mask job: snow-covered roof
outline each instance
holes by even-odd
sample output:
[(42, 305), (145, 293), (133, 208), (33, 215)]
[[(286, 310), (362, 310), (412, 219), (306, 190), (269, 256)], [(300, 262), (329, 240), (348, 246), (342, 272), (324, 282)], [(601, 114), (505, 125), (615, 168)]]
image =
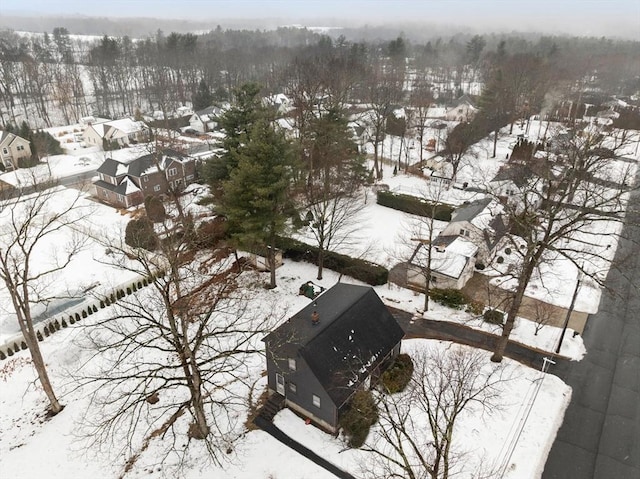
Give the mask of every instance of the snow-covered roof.
[(103, 125), (107, 125), (111, 128), (119, 130), (127, 134), (134, 133), (143, 130), (143, 122), (138, 122), (128, 118), (124, 118), (126, 119), (114, 120), (106, 123)]
[[(471, 242), (461, 237), (448, 236), (450, 237), (438, 237), (431, 248), (431, 270), (440, 274), (448, 276), (452, 278), (459, 278), (469, 261), (478, 251), (478, 247)], [(428, 252), (425, 244), (420, 244), (412, 256), (410, 263), (422, 266), (427, 265), (427, 256)]]

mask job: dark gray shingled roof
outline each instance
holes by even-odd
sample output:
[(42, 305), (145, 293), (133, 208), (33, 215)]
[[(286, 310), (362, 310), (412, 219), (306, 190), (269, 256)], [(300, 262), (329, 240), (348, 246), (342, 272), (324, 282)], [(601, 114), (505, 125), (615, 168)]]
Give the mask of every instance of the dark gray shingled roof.
[[(278, 339), (287, 338), (299, 346), (299, 352), (336, 405), (340, 407), (346, 401), (361, 382), (384, 358), (398, 343), (405, 334), (374, 290), (370, 287), (338, 283), (293, 316), (265, 338), (266, 343), (277, 344)], [(319, 315), (319, 324), (313, 325), (310, 317), (315, 310)]]
[(471, 221), (487, 207), (492, 200), (491, 196), (482, 199), (476, 200), (463, 206), (457, 210), (456, 210), (452, 219), (452, 222), (463, 221)]

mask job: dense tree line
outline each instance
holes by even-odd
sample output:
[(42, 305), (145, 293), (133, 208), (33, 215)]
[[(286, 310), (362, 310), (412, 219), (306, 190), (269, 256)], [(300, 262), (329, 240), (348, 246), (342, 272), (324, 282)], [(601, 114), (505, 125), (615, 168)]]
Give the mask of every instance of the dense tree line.
[[(439, 37), (420, 44), (402, 36), (389, 41), (351, 41), (342, 36), (335, 39), (300, 28), (279, 28), (271, 31), (225, 30), (219, 27), (204, 34), (156, 32), (154, 36), (141, 39), (105, 36), (92, 42), (77, 40), (66, 28), (58, 27), (49, 34), (24, 36), (8, 31), (0, 32), (0, 122), (19, 124), (24, 120), (40, 127), (72, 122), (81, 117), (95, 114), (107, 117), (133, 116), (137, 111), (171, 113), (179, 106), (188, 104), (205, 89), (218, 101), (226, 100), (233, 90), (250, 81), (259, 82), (267, 92), (291, 91), (299, 88), (306, 78), (323, 78), (323, 92), (342, 102), (370, 101), (371, 91), (396, 82), (405, 93), (417, 81), (426, 82), (440, 102), (452, 101), (464, 92), (479, 94), (480, 85), (496, 80), (497, 64), (502, 71), (521, 69), (521, 77), (542, 65), (548, 74), (547, 80), (574, 97), (587, 88), (592, 91), (606, 87), (609, 92), (621, 95), (636, 92), (640, 60), (638, 42), (590, 38), (540, 37), (533, 39), (515, 36), (487, 35)], [(516, 108), (524, 100), (515, 95)], [(396, 87), (387, 92), (393, 97)]]

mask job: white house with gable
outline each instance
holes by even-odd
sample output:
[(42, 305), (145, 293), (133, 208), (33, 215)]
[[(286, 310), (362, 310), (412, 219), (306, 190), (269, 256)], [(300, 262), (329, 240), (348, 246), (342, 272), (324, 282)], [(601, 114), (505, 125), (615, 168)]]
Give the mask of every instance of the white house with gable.
[(144, 122), (133, 120), (125, 117), (125, 119), (115, 120), (97, 123), (92, 123), (87, 125), (82, 135), (83, 141), (89, 146), (97, 146), (101, 149), (108, 145), (117, 148), (125, 147), (130, 144), (147, 141), (149, 137), (149, 129)]
[[(502, 216), (502, 205), (490, 197), (487, 197), (464, 205), (455, 212), (449, 224), (435, 239), (429, 253), (428, 242), (420, 242), (414, 251), (407, 268), (407, 283), (420, 289), (424, 288), (426, 277), (429, 276), (431, 287), (461, 289), (472, 276), (476, 265), (487, 265), (501, 240), (507, 231)], [(428, 254), (431, 254), (431, 263), (428, 267)]]

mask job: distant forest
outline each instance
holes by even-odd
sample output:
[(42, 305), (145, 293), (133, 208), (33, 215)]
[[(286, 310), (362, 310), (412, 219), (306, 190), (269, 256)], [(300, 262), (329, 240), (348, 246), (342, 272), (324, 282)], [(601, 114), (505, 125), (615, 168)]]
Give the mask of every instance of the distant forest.
[(271, 30), (247, 30), (223, 29), (219, 26), (203, 34), (156, 31), (154, 35), (139, 39), (123, 36), (105, 36), (88, 39), (73, 35), (64, 27), (55, 27), (49, 33), (24, 35), (8, 30), (0, 31), (0, 124), (18, 124), (24, 121), (40, 127), (75, 122), (81, 117), (91, 115), (113, 118), (160, 111), (168, 119), (179, 106), (192, 104), (197, 97), (215, 103), (226, 102), (240, 85), (253, 80), (263, 86), (265, 94), (286, 93), (295, 97), (301, 90), (310, 95), (340, 95), (340, 103), (374, 103), (372, 96), (393, 91), (398, 104), (413, 91), (426, 89), (439, 103), (450, 103), (464, 93), (476, 94), (488, 84), (500, 85), (494, 95), (510, 96), (513, 104), (532, 112), (540, 111), (551, 96), (597, 105), (611, 96), (627, 97), (640, 92), (640, 42), (578, 37), (502, 35), (497, 34), (441, 36), (425, 42), (413, 41), (401, 35), (391, 40), (353, 41), (344, 36), (332, 37), (303, 28), (288, 27)]

